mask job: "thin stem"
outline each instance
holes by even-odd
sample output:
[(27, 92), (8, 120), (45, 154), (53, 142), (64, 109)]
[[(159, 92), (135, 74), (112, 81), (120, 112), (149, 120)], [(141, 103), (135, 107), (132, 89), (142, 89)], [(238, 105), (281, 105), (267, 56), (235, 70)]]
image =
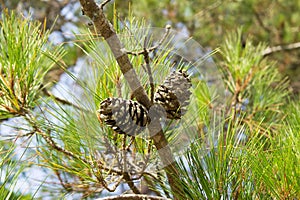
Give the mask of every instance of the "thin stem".
[(125, 180), (127, 184), (130, 188), (135, 194), (140, 194), (140, 192), (134, 184), (131, 177), (130, 176), (128, 172), (127, 165), (127, 160), (126, 151), (127, 153), (126, 146), (126, 140), (127, 136), (125, 133), (123, 139), (122, 143), (122, 147), (123, 161), (123, 172), (124, 180)]
[[(54, 95), (44, 87), (42, 90), (45, 95), (51, 97), (56, 100), (56, 101), (65, 105), (71, 106), (77, 109), (82, 110), (87, 112), (91, 112), (90, 111), (83, 108), (75, 104), (71, 103), (71, 102), (64, 99), (62, 99)], [(41, 87), (43, 87), (42, 85)]]
[(112, 0), (107, 0), (103, 1), (100, 5), (100, 9), (103, 10), (103, 8), (104, 8), (106, 4), (107, 4)]
[(125, 50), (127, 54), (136, 56), (143, 55), (146, 64), (146, 68), (143, 67), (143, 68), (146, 72), (148, 74), (150, 87), (151, 88), (150, 93), (150, 99), (152, 104), (153, 104), (154, 96), (154, 92), (155, 88), (154, 81), (151, 68), (150, 65), (150, 60), (149, 53), (156, 50), (158, 48), (159, 48), (166, 39), (170, 32), (171, 28), (170, 24), (169, 26), (168, 24), (165, 29), (166, 29), (165, 33), (160, 40), (157, 45), (147, 48), (146, 47), (147, 38), (145, 38), (144, 42), (144, 46), (143, 50), (137, 52), (129, 51)]
[(171, 200), (171, 199), (163, 197), (152, 196), (148, 195), (143, 195), (139, 194), (141, 195), (133, 194), (124, 194), (126, 195), (121, 195), (109, 197), (106, 197), (98, 199), (99, 200), (146, 200), (144, 199), (151, 200)]
[(164, 28), (166, 29), (165, 33), (160, 40), (157, 45), (147, 48), (145, 48), (145, 44), (143, 50), (138, 51), (134, 52), (132, 51), (128, 51), (123, 49), (127, 54), (136, 56), (143, 55), (146, 53), (148, 54), (153, 51), (160, 47), (162, 44), (166, 39), (170, 32), (171, 28), (171, 27), (172, 26), (168, 25)]
[(68, 185), (67, 179), (66, 181), (63, 180), (59, 171), (58, 170), (54, 170), (54, 174), (55, 173), (57, 177), (60, 182), (60, 183), (66, 191), (68, 191), (72, 188)]
[(150, 93), (151, 96), (150, 97), (152, 103), (153, 103), (154, 97), (154, 92), (155, 88), (152, 72), (150, 65), (150, 63), (149, 52), (144, 49), (145, 51), (143, 52), (146, 52), (142, 55), (144, 55), (144, 61), (145, 59), (147, 73), (149, 77), (149, 82), (151, 90)]
[[(48, 130), (48, 133), (44, 132), (35, 121), (33, 116), (29, 114), (26, 115), (25, 118), (33, 128), (35, 133), (37, 133), (42, 136), (49, 146), (50, 146), (57, 151), (60, 152), (66, 156), (75, 160), (78, 160), (82, 162), (87, 165), (91, 166), (91, 168), (95, 168), (97, 169), (106, 171), (108, 173), (114, 173), (121, 176), (120, 180), (123, 180), (123, 172), (115, 169), (105, 167), (102, 163), (94, 163), (93, 161), (89, 161), (82, 157), (72, 152), (67, 150), (60, 146), (54, 141), (50, 135), (50, 130)], [(115, 191), (115, 190), (120, 183), (122, 181), (118, 181), (112, 188), (109, 188), (107, 184), (103, 178), (101, 174), (99, 175), (101, 176), (96, 176), (97, 179), (103, 187), (107, 190), (111, 192)]]
[(266, 48), (262, 53), (263, 56), (266, 56), (276, 52), (290, 50), (294, 50), (300, 48), (300, 42), (296, 42), (298, 43), (294, 43), (286, 45), (282, 45), (271, 47)]

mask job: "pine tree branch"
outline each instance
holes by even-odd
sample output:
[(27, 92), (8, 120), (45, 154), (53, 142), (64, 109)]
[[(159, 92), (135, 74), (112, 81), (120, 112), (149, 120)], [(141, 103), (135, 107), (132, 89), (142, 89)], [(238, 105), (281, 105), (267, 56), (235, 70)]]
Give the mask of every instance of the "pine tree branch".
[(90, 18), (93, 22), (98, 33), (105, 39), (111, 50), (116, 60), (130, 87), (133, 92), (134, 97), (144, 106), (149, 109), (151, 106), (151, 102), (137, 77), (137, 75), (131, 63), (127, 54), (123, 51), (123, 47), (120, 40), (117, 35), (111, 23), (109, 22), (104, 14), (102, 9), (96, 4), (94, 0), (80, 0), (83, 9), (83, 13)]
[[(132, 65), (127, 54), (123, 49), (121, 42), (116, 33), (111, 23), (108, 21), (103, 12), (103, 6), (101, 7), (96, 4), (94, 0), (80, 0), (84, 14), (90, 18), (94, 24), (97, 32), (105, 39), (111, 50), (122, 72), (132, 91), (134, 96), (138, 102), (145, 106), (148, 110), (151, 108), (152, 104), (145, 90), (142, 86)], [(153, 124), (154, 129), (148, 128), (150, 132), (151, 138), (154, 142), (154, 144), (158, 151), (160, 157), (165, 169), (169, 183), (174, 195), (174, 199), (177, 199), (174, 193), (181, 193), (181, 188), (176, 183), (174, 178), (179, 177), (175, 161), (167, 140), (163, 133), (162, 128), (158, 120), (156, 119)], [(107, 4), (107, 1), (103, 2)]]
[(262, 52), (262, 55), (265, 56), (269, 55), (276, 52), (283, 51), (298, 49), (300, 48), (300, 42), (296, 42), (298, 43), (294, 43), (286, 45), (282, 45), (271, 47), (269, 47)]
[(100, 9), (103, 9), (104, 8), (106, 4), (107, 4), (112, 0), (107, 0), (103, 1), (100, 5)]
[(113, 173), (120, 176), (119, 181), (118, 181), (112, 186), (107, 184), (106, 179), (105, 181), (101, 174), (98, 175), (94, 173), (94, 174), (101, 185), (102, 186), (107, 190), (111, 192), (114, 192), (115, 190), (124, 178), (124, 173), (121, 171), (104, 166), (102, 162), (96, 162), (88, 160), (83, 157), (68, 150), (64, 148), (58, 144), (54, 141), (50, 134), (50, 130), (45, 131), (41, 129), (37, 123), (35, 121), (33, 116), (29, 114), (25, 115), (27, 116), (24, 116), (27, 122), (32, 126), (33, 130), (31, 134), (34, 132), (38, 134), (43, 137), (47, 144), (54, 150), (63, 154), (69, 158), (72, 159), (80, 161), (85, 164), (91, 166), (91, 168), (96, 169), (103, 170), (107, 173)]
[[(149, 77), (149, 81), (151, 90), (151, 95), (150, 99), (153, 104), (154, 98), (154, 92), (155, 88), (153, 76), (152, 71), (150, 65), (150, 60), (149, 53), (146, 51), (145, 51), (146, 53), (145, 52), (144, 57), (146, 68), (147, 73)], [(146, 50), (146, 48), (144, 48), (145, 50)]]
[(126, 194), (124, 195), (120, 195), (116, 196), (106, 197), (98, 199), (96, 200), (171, 200), (171, 199), (163, 197), (152, 196), (148, 195), (144, 195), (130, 194)]

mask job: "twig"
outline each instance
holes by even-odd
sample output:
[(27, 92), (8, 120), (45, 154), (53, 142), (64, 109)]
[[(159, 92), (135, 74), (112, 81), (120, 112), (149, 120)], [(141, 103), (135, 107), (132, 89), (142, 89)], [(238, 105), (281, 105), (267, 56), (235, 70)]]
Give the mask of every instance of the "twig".
[(153, 104), (154, 96), (154, 92), (155, 88), (152, 72), (150, 65), (150, 61), (149, 52), (145, 50), (147, 49), (144, 46), (145, 53), (143, 54), (144, 56), (144, 61), (145, 59), (147, 73), (149, 77), (149, 82), (151, 90), (150, 93), (150, 99)]
[(144, 42), (144, 46), (143, 50), (136, 52), (129, 51), (125, 50), (127, 54), (136, 56), (143, 55), (144, 57), (146, 68), (143, 68), (147, 73), (149, 77), (149, 82), (151, 90), (150, 93), (150, 97), (151, 103), (153, 103), (155, 86), (154, 83), (153, 77), (150, 65), (150, 60), (149, 53), (155, 50), (160, 46), (161, 46), (169, 34), (171, 27), (170, 25), (167, 25), (165, 29), (166, 29), (165, 33), (160, 40), (157, 45), (147, 48), (146, 47), (147, 38), (145, 38)]
[(103, 10), (104, 6), (110, 2), (112, 0), (107, 0), (103, 1), (100, 5), (100, 9)]
[(124, 134), (122, 144), (123, 142), (122, 146), (123, 162), (123, 172), (124, 180), (125, 180), (127, 184), (130, 188), (135, 194), (140, 194), (140, 192), (136, 186), (134, 184), (128, 172), (127, 167), (127, 160), (126, 151), (127, 153), (126, 148), (126, 140), (127, 136), (128, 135)]
[(124, 180), (125, 180), (127, 184), (133, 192), (133, 193), (137, 194), (141, 194), (141, 193), (134, 184), (131, 178), (132, 177), (130, 177), (128, 172), (124, 172), (124, 176), (123, 174)]
[(163, 176), (159, 168), (157, 167), (158, 165), (156, 166), (157, 170), (157, 178), (158, 182), (157, 183), (159, 184), (163, 191), (165, 195), (169, 198), (170, 198), (170, 194), (169, 193), (164, 186), (164, 181), (162, 177)]
[(126, 151), (130, 151), (130, 149), (129, 149), (134, 142), (135, 141), (135, 137), (133, 135), (130, 139), (130, 140), (129, 144), (125, 147)]
[(69, 186), (67, 181), (66, 179), (66, 183), (62, 178), (60, 172), (58, 170), (54, 170), (54, 172), (56, 175), (60, 183), (65, 190), (68, 191), (72, 190), (72, 187)]
[(88, 161), (75, 154), (74, 153), (67, 150), (57, 145), (54, 141), (49, 135), (45, 133), (37, 127), (34, 127), (35, 131), (40, 134), (51, 147), (56, 150), (74, 159), (79, 160), (87, 164), (88, 164)]
[(42, 90), (45, 95), (53, 98), (58, 102), (62, 103), (62, 104), (74, 107), (77, 109), (82, 110), (87, 112), (91, 112), (90, 111), (83, 108), (64, 99), (62, 99), (54, 95), (44, 87), (42, 86), (40, 86), (44, 88)]
[(121, 83), (120, 78), (118, 75), (116, 82), (117, 93), (119, 97), (122, 97), (122, 89), (121, 91), (122, 86)]
[(96, 200), (171, 200), (170, 198), (160, 197), (147, 195), (143, 195), (139, 194), (140, 195), (134, 194), (124, 194), (126, 195), (121, 195), (109, 197), (106, 197), (98, 199)]
[[(102, 185), (104, 188), (110, 192), (114, 192), (119, 185), (120, 185), (122, 180), (123, 180), (123, 176), (121, 176), (118, 180), (113, 186), (112, 185), (110, 189), (106, 183), (105, 184), (107, 185)], [(97, 179), (100, 183), (103, 181), (101, 180), (105, 181), (103, 178), (102, 180), (102, 175), (101, 174), (99, 175), (101, 176), (97, 176)], [(99, 177), (101, 178), (99, 179), (98, 179)]]
[(128, 51), (123, 49), (127, 54), (136, 56), (143, 55), (146, 53), (148, 54), (153, 51), (157, 49), (158, 47), (162, 45), (162, 44), (165, 40), (169, 34), (171, 29), (171, 27), (172, 26), (168, 25), (164, 28), (166, 29), (165, 33), (162, 37), (160, 41), (159, 41), (157, 45), (150, 47), (145, 49), (144, 47), (143, 50), (138, 51), (134, 52), (132, 51)]
[[(74, 159), (79, 160), (83, 162), (88, 165), (92, 166), (95, 164), (91, 162), (90, 162), (83, 158), (57, 145), (54, 141), (50, 136), (46, 134), (38, 128), (36, 128), (36, 131), (40, 133), (41, 135), (50, 146), (60, 152)], [(112, 188), (109, 187), (103, 178), (101, 174), (100, 173), (100, 178), (98, 174), (96, 177), (97, 179), (105, 189), (111, 192), (115, 191), (115, 190), (120, 183), (121, 182), (114, 184), (116, 185)], [(99, 169), (104, 169), (111, 172), (117, 172), (117, 171), (110, 169), (108, 169), (104, 168), (101, 164), (101, 167), (98, 163), (97, 167), (99, 167)], [(119, 176), (121, 173), (122, 172), (118, 172)], [(121, 180), (123, 179), (121, 178), (120, 178)]]
[(103, 140), (105, 144), (106, 150), (106, 152), (104, 153), (110, 154), (111, 153), (116, 154), (116, 150), (115, 147), (114, 149), (115, 145), (114, 146), (110, 144), (110, 143), (107, 138), (108, 137), (102, 137)]
[[(42, 129), (40, 129), (33, 119), (33, 118), (34, 117), (29, 114), (23, 117), (25, 117), (25, 118), (33, 128), (35, 132), (41, 135), (47, 143), (49, 145), (54, 149), (57, 151), (62, 153), (68, 157), (70, 157), (74, 159), (74, 160), (78, 160), (86, 164), (87, 165), (92, 166), (92, 168), (96, 168), (97, 167), (98, 169), (103, 170), (109, 173), (114, 173), (121, 176), (121, 181), (123, 178), (123, 172), (115, 169), (105, 167), (102, 163), (98, 163), (97, 162), (96, 167), (94, 161), (89, 161), (82, 157), (72, 152), (67, 150), (60, 146), (51, 138), (50, 134), (50, 130), (48, 130), (49, 133), (44, 132)], [(117, 184), (112, 187), (114, 188), (110, 188), (102, 177), (96, 176), (97, 179), (103, 187), (107, 190), (111, 192), (115, 191), (115, 190), (120, 183), (115, 183)]]
[(138, 180), (142, 178), (142, 175), (143, 177), (146, 173), (147, 174), (153, 178), (156, 179), (158, 178), (154, 177), (155, 176), (151, 174), (146, 172), (145, 171), (147, 167), (147, 165), (149, 161), (151, 154), (150, 155), (151, 151), (151, 147), (152, 145), (151, 143), (153, 142), (149, 141), (148, 145), (147, 149), (148, 147), (147, 151), (146, 158), (144, 158), (144, 163), (141, 169), (142, 170), (140, 170), (136, 173), (140, 175), (132, 179), (134, 180)]
[[(79, 156), (78, 155), (71, 152), (57, 145), (51, 137), (39, 129), (40, 128), (34, 127), (36, 130), (36, 131), (40, 133), (41, 135), (50, 146), (54, 149), (68, 156), (73, 158), (74, 159), (79, 160), (83, 162), (88, 165), (93, 166), (94, 164)], [(99, 175), (101, 176), (97, 175), (96, 177), (97, 179), (105, 189), (111, 192), (115, 191), (115, 190), (120, 183), (122, 181), (117, 182), (113, 188), (110, 188), (107, 184), (103, 178), (101, 174)], [(102, 165), (100, 168), (101, 169), (103, 169)], [(112, 171), (112, 169), (108, 169), (111, 171)], [(99, 166), (100, 165), (96, 166), (99, 167)], [(119, 179), (122, 180), (122, 178)]]
[(123, 163), (123, 172), (126, 172), (127, 170), (127, 165), (126, 161), (127, 163), (126, 148), (126, 140), (127, 136), (125, 133), (123, 136), (122, 145), (122, 149)]
[(298, 43), (294, 43), (286, 45), (282, 45), (271, 47), (266, 48), (262, 53), (263, 56), (266, 56), (276, 52), (290, 50), (292, 50), (300, 48), (300, 42), (296, 42)]

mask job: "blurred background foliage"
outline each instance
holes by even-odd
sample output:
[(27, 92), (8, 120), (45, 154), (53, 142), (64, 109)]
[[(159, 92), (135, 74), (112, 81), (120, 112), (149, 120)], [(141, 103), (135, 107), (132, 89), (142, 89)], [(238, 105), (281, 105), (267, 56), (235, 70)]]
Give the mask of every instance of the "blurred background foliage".
[[(296, 0), (287, 1), (279, 0), (249, 0), (245, 1), (241, 0), (161, 0), (123, 0), (121, 1), (114, 1), (118, 11), (118, 15), (121, 20), (128, 16), (131, 12), (137, 19), (143, 17), (155, 27), (163, 27), (167, 24), (171, 24), (173, 28), (191, 36), (204, 47), (215, 49), (224, 39), (225, 33), (234, 30), (238, 27), (243, 26), (243, 31), (242, 40), (249, 38), (256, 44), (262, 42), (271, 47), (296, 43), (300, 41), (300, 2)], [(72, 39), (64, 29), (81, 26), (84, 19), (88, 23), (86, 17), (82, 18), (80, 6), (79, 2), (75, 0), (54, 0), (50, 1), (32, 0), (1, 0), (1, 8), (17, 9), (20, 13), (32, 13), (32, 17), (41, 21), (47, 18), (47, 28), (54, 26), (53, 30), (61, 33), (64, 42), (68, 41)], [(272, 60), (277, 61), (279, 70), (284, 74), (289, 76), (291, 80), (291, 85), (295, 93), (300, 92), (300, 50), (294, 49), (292, 50), (275, 52), (268, 55)], [(66, 58), (67, 64), (74, 64), (79, 52), (73, 49), (73, 54), (69, 54)], [(109, 18), (112, 19), (114, 14), (112, 5), (106, 7)], [(60, 75), (59, 71), (52, 71), (53, 77)]]

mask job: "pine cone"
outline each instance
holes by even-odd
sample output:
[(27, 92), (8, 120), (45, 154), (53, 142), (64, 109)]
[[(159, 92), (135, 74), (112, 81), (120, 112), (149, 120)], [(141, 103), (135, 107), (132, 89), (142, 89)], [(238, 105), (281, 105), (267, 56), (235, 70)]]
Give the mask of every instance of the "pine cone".
[(100, 103), (100, 108), (97, 112), (98, 119), (103, 122), (109, 126), (115, 131), (120, 134), (135, 135), (139, 134), (145, 129), (149, 119), (148, 120), (147, 112), (146, 108), (137, 102), (130, 100), (125, 100), (121, 98), (108, 98)]
[(186, 107), (189, 103), (189, 100), (191, 93), (189, 90), (192, 85), (190, 79), (189, 79), (187, 74), (181, 70), (177, 71), (175, 71), (170, 74), (166, 79), (163, 84), (159, 86), (157, 91), (154, 96), (154, 103), (157, 103), (161, 105), (165, 110), (167, 114), (167, 118), (172, 119), (179, 119), (184, 115), (186, 111)]

